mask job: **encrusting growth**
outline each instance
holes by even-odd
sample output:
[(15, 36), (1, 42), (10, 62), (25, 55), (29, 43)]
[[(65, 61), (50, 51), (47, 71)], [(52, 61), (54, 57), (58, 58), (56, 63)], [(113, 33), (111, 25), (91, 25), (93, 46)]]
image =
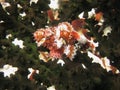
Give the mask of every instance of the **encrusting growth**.
[[(40, 50), (39, 53), (40, 53), (39, 58), (45, 62), (48, 62), (50, 60), (63, 59), (63, 56), (65, 56), (71, 60), (71, 62), (74, 58), (77, 50), (81, 50), (79, 51), (83, 53), (88, 53), (88, 56), (93, 59), (94, 64), (95, 63), (99, 63), (102, 67), (108, 71), (114, 71), (114, 73), (118, 73), (119, 71), (114, 67), (109, 64), (103, 60), (100, 55), (96, 53), (96, 47), (98, 47), (99, 42), (94, 42), (94, 37), (89, 37), (86, 33), (90, 31), (82, 27), (86, 24), (83, 18), (78, 20), (73, 20), (71, 25), (69, 22), (64, 22), (60, 23), (56, 26), (44, 28), (38, 29), (38, 30), (34, 32), (34, 38), (36, 42), (38, 47), (42, 47), (46, 48), (46, 51), (44, 51)], [(86, 48), (82, 49), (80, 48), (84, 46)], [(97, 58), (97, 61), (94, 59)], [(90, 54), (91, 52), (91, 56)], [(100, 57), (98, 57), (99, 55)], [(108, 59), (107, 60), (108, 62)]]

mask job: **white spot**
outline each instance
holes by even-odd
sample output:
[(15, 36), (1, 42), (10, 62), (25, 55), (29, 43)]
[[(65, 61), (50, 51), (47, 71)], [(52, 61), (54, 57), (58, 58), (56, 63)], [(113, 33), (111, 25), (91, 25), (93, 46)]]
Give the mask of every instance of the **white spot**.
[(25, 12), (18, 14), (22, 17), (25, 17), (26, 15), (26, 13)]
[(82, 16), (84, 16), (84, 12), (80, 13), (78, 16), (81, 20), (81, 18), (85, 18)]
[(102, 60), (98, 57), (89, 51), (88, 52), (88, 57), (89, 57), (93, 59), (92, 63), (98, 63), (103, 67), (104, 67), (102, 63)]
[(54, 85), (53, 85), (49, 87), (48, 86), (47, 90), (56, 90)]
[(62, 67), (65, 63), (62, 59), (61, 60), (60, 58), (57, 62), (57, 64), (61, 64)]
[(2, 49), (6, 49), (6, 46), (2, 45), (2, 47), (1, 45)]
[(95, 51), (97, 49), (95, 48), (99, 46), (99, 42), (94, 42), (94, 38), (90, 38), (92, 39), (87, 41), (91, 43), (89, 44), (92, 44), (94, 47), (91, 48)]
[(84, 69), (87, 69), (85, 65), (83, 63), (82, 66)]
[(49, 26), (45, 25), (46, 28), (49, 28)]
[(44, 13), (44, 11), (41, 11), (41, 13)]
[(30, 75), (29, 73), (27, 77), (29, 80), (30, 77), (33, 73), (35, 71), (35, 73), (39, 74), (39, 70), (34, 70), (33, 68), (28, 68), (28, 70), (30, 73)]
[(16, 37), (13, 42), (12, 40), (12, 42), (16, 47), (17, 45), (22, 49), (26, 46), (23, 45), (23, 41), (22, 40), (18, 40)]
[(60, 36), (60, 29), (58, 28), (56, 28), (56, 37), (59, 38)]
[(92, 10), (88, 12), (88, 18), (92, 18), (95, 14), (95, 9), (93, 7)]
[(30, 5), (33, 3), (37, 4), (38, 0), (30, 0)]
[(103, 35), (101, 36), (108, 36), (109, 33), (111, 33), (112, 29), (110, 26), (107, 26), (103, 31)]
[(105, 68), (107, 71), (111, 71), (113, 69), (110, 68), (111, 64), (110, 66), (110, 61), (107, 57), (105, 57), (101, 59), (103, 60), (101, 61), (105, 62), (103, 63)]
[(10, 39), (8, 38), (12, 37), (12, 34), (9, 34), (5, 36), (7, 37), (5, 38)]
[(104, 22), (104, 18), (102, 16), (101, 18), (97, 25), (102, 26)]
[(32, 20), (32, 23), (31, 21), (33, 27), (35, 24)]
[(70, 45), (69, 45), (65, 47), (64, 53), (67, 55), (70, 53)]
[(85, 34), (80, 34), (80, 38), (79, 41), (81, 44), (85, 44), (87, 42), (87, 38), (83, 35)]
[(19, 8), (24, 8), (19, 4), (17, 4), (18, 9)]
[(64, 31), (69, 31), (68, 26), (66, 24), (68, 23), (60, 23), (56, 29), (57, 31), (66, 30)]
[(42, 86), (43, 86), (43, 83), (39, 84)]
[(96, 63), (100, 64), (102, 68), (106, 69), (107, 71), (108, 72), (112, 70), (111, 67), (109, 59), (105, 58), (107, 57), (103, 58), (100, 58), (95, 55), (89, 51), (88, 52), (88, 56), (93, 59), (92, 63)]
[(49, 8), (50, 7), (52, 9), (59, 9), (59, 2), (58, 4), (59, 0), (50, 0)]
[(118, 70), (117, 69), (115, 73), (117, 74), (120, 74), (120, 71)]
[(6, 2), (0, 2), (4, 10), (7, 9), (5, 8), (11, 6), (10, 3)]
[(3, 19), (2, 21), (1, 19), (0, 23), (4, 23)]
[(9, 79), (11, 74), (14, 75), (15, 75), (15, 72), (19, 69), (16, 67), (12, 67), (12, 65), (7, 64), (2, 67), (4, 68), (0, 68), (0, 72), (3, 72), (4, 73), (4, 77), (9, 77)]
[(113, 63), (114, 63), (114, 61), (110, 61)]
[(64, 42), (65, 41), (61, 38), (59, 39), (55, 39), (55, 40), (57, 47), (57, 48), (61, 48)]

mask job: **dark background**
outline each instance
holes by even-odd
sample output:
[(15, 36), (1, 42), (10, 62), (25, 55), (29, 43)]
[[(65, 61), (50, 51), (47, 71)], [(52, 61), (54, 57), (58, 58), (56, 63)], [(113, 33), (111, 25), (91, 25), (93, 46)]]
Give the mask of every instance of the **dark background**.
[[(51, 22), (48, 25), (47, 20), (48, 20), (47, 11), (48, 10), (50, 9), (48, 5), (51, 2), (48, 0), (38, 0), (37, 4), (33, 3), (30, 7), (29, 0), (6, 0), (6, 2), (10, 2), (11, 6), (6, 8), (6, 10), (4, 10), (0, 3), (0, 22), (2, 19), (5, 23), (0, 23), (0, 68), (2, 68), (4, 64), (9, 64), (19, 68), (15, 75), (11, 75), (11, 78), (5, 77), (4, 77), (2, 72), (0, 72), (0, 90), (46, 90), (46, 86), (49, 87), (47, 86), (55, 85), (56, 90), (120, 90), (120, 74), (113, 74), (112, 72), (108, 72), (102, 68), (99, 64), (92, 63), (92, 59), (88, 58), (87, 54), (85, 54), (77, 53), (77, 54), (76, 58), (72, 61), (68, 60), (64, 60), (66, 64), (62, 67), (59, 65), (55, 63), (58, 61), (51, 61), (46, 63), (40, 60), (39, 59), (38, 55), (39, 55), (36, 44), (33, 37), (33, 33), (39, 28), (44, 28), (46, 24), (47, 26), (56, 25), (60, 22), (66, 21), (70, 22), (76, 19), (78, 19), (78, 16), (83, 10), (85, 13), (84, 17), (87, 18), (87, 12), (91, 10), (92, 8), (96, 8), (96, 12), (103, 12), (103, 16), (105, 20), (104, 25), (103, 23), (101, 31), (102, 30), (107, 26), (111, 26), (112, 28), (112, 32), (106, 37), (102, 37), (103, 32), (98, 33), (98, 31), (100, 27), (98, 26), (94, 27), (94, 25), (98, 23), (94, 18), (86, 19), (86, 21), (88, 24), (87, 28), (91, 31), (90, 36), (94, 36), (99, 43), (99, 47), (97, 49), (103, 57), (107, 56), (111, 61), (111, 65), (115, 66), (116, 67), (120, 70), (120, 18), (120, 1), (118, 0), (70, 0), (66, 1), (64, 0), (60, 0), (60, 4), (59, 15), (60, 20), (55, 20)], [(31, 67), (40, 71), (40, 73), (33, 76), (35, 80), (30, 80), (26, 77), (29, 73), (28, 68), (30, 68)], [(16, 37), (19, 39), (23, 40), (26, 47), (27, 48), (21, 49), (17, 46), (16, 46), (11, 43)], [(26, 12), (27, 15), (24, 17), (22, 17), (18, 14), (22, 12)], [(10, 39), (6, 39), (6, 35), (7, 35), (12, 33), (12, 37)], [(19, 4), (23, 7), (22, 9), (18, 8), (17, 9), (17, 4)], [(86, 65), (87, 69), (82, 68), (82, 63)], [(32, 26), (31, 21), (35, 22), (35, 26)], [(2, 46), (6, 46), (6, 49), (3, 49)], [(9, 16), (6, 12), (10, 12)], [(41, 85), (42, 82), (45, 85)], [(43, 13), (40, 12), (43, 11)]]

